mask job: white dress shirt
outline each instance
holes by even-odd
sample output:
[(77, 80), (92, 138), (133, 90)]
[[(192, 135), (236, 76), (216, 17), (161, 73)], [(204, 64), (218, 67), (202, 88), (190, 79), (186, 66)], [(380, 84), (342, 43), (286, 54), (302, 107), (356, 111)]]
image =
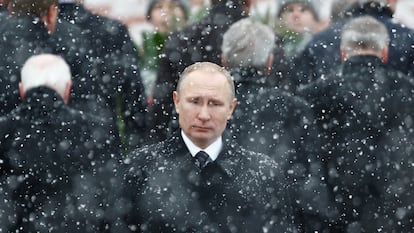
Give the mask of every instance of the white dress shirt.
[(202, 149), (195, 145), (185, 134), (181, 129), (181, 134), (186, 145), (192, 156), (195, 157), (196, 154), (200, 151), (205, 151), (214, 162), (217, 158), (222, 148), (222, 138), (221, 136), (218, 138), (211, 144), (206, 148), (204, 149)]

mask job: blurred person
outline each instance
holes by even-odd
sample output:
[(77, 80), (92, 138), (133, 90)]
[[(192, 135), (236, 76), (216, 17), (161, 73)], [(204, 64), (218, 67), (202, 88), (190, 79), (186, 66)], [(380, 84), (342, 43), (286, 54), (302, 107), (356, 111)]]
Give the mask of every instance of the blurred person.
[[(46, 1), (10, 0), (8, 7), (11, 16), (8, 19), (6, 23), (0, 25), (0, 31), (2, 35), (2, 39), (0, 42), (0, 49), (3, 55), (0, 59), (0, 76), (2, 80), (0, 83), (1, 92), (0, 97), (1, 102), (0, 115), (6, 114), (16, 107), (20, 101), (18, 90), (18, 80), (20, 80), (20, 70), (23, 64), (30, 56), (43, 53), (50, 53), (61, 55), (67, 62), (70, 66), (74, 82), (73, 89), (78, 90), (84, 88), (88, 79), (88, 70), (93, 68), (88, 60), (89, 43), (81, 37), (74, 37), (82, 32), (76, 27), (68, 23), (59, 23), (57, 20), (57, 1), (50, 0)], [(77, 101), (83, 98), (80, 94), (75, 96)], [(83, 95), (87, 95), (86, 91)]]
[(319, 16), (319, 12), (317, 12), (317, 7), (312, 0), (283, 0), (279, 2), (277, 18), (276, 30), (281, 39), (284, 46), (284, 50), (286, 55), (291, 58), (303, 50), (306, 45), (311, 39), (313, 34), (322, 30), (324, 26)]
[(293, 64), (292, 73), (298, 86), (302, 85), (327, 75), (332, 72), (336, 72), (340, 63), (340, 55), (339, 51), (340, 43), (340, 33), (344, 24), (351, 19), (362, 16), (371, 16), (384, 23), (390, 36), (389, 59), (386, 65), (391, 68), (398, 70), (410, 76), (414, 68), (414, 50), (411, 48), (414, 43), (413, 31), (403, 26), (392, 21), (393, 14), (392, 10), (396, 0), (348, 0), (354, 2), (348, 9), (345, 14), (346, 19), (338, 21), (330, 26), (325, 30), (315, 35), (309, 43), (301, 55), (297, 58)]
[(159, 62), (164, 46), (166, 40), (169, 33), (182, 27), (185, 25), (188, 19), (188, 10), (186, 5), (180, 0), (152, 0), (149, 4), (146, 16), (148, 22), (151, 26), (151, 30), (149, 30), (142, 32), (143, 41), (139, 48), (140, 60), (142, 65), (141, 70), (142, 76), (146, 85), (146, 93), (150, 103), (152, 103), (152, 97), (154, 89), (154, 84)]
[[(351, 20), (342, 28), (340, 50), (342, 64), (338, 73), (329, 75), (306, 86), (299, 92), (305, 99), (309, 101), (315, 113), (322, 143), (321, 159), (324, 163), (325, 170), (330, 172), (325, 177), (330, 192), (329, 199), (333, 204), (332, 208), (339, 211), (339, 219), (329, 227), (331, 232), (411, 232), (413, 228), (412, 213), (408, 211), (401, 215), (397, 213), (413, 204), (402, 198), (412, 197), (412, 192), (408, 190), (406, 194), (402, 195), (394, 188), (401, 187), (406, 189), (414, 184), (410, 176), (400, 177), (396, 174), (405, 175), (409, 168), (404, 164), (412, 159), (403, 155), (410, 152), (412, 146), (407, 147), (407, 143), (412, 137), (412, 107), (414, 99), (414, 83), (412, 79), (401, 72), (387, 66), (388, 54), (391, 48), (389, 33), (384, 24), (370, 16), (363, 16)], [(401, 170), (397, 168), (401, 165)]]
[[(313, 118), (312, 110), (306, 101), (285, 91), (269, 85), (273, 55), (274, 41), (275, 36), (272, 28), (246, 17), (235, 23), (223, 34), (222, 53), (223, 65), (228, 68), (234, 78), (238, 102), (238, 106), (235, 110), (230, 124), (233, 136), (238, 143), (247, 149), (269, 155), (279, 166), (286, 176), (290, 178), (290, 183), (292, 187), (292, 203), (295, 207), (295, 220), (298, 228), (308, 232), (312, 232), (319, 229), (309, 228), (328, 218), (323, 206), (327, 192), (321, 183), (322, 171), (315, 171), (309, 168), (321, 165), (316, 157), (319, 146), (316, 131), (312, 126)], [(320, 212), (312, 212), (316, 209)]]
[[(98, 15), (92, 13), (83, 6), (82, 1), (76, 0), (59, 0), (59, 18), (77, 26), (82, 30), (82, 36), (92, 43), (93, 59), (96, 68), (92, 70), (90, 80), (92, 87), (86, 91), (96, 96), (104, 103), (102, 110), (97, 113), (112, 119), (113, 134), (119, 137), (120, 132), (124, 137), (123, 143), (126, 150), (140, 146), (145, 140), (146, 127), (145, 122), (146, 102), (145, 89), (141, 77), (138, 56), (137, 52), (128, 32), (127, 27), (119, 21)], [(80, 37), (80, 35), (73, 35), (73, 37)]]
[(125, 218), (128, 226), (142, 232), (259, 232), (263, 231), (276, 232), (291, 232), (290, 204), (286, 194), (286, 181), (277, 164), (265, 155), (246, 150), (225, 133), (227, 122), (231, 117), (237, 103), (235, 97), (233, 80), (230, 75), (224, 68), (209, 62), (194, 63), (183, 71), (173, 96), (176, 110), (179, 115), (180, 129), (164, 141), (138, 149), (131, 153), (125, 161), (125, 193), (131, 203), (131, 208)]
[[(111, 170), (108, 164), (111, 158), (116, 158), (118, 152), (111, 142), (110, 131), (103, 119), (68, 107), (72, 83), (69, 65), (60, 56), (49, 54), (41, 54), (30, 57), (24, 64), (21, 71), (20, 93), (23, 100), (16, 109), (4, 116), (0, 117), (0, 162), (1, 169), (0, 184), (5, 201), (1, 205), (0, 230), (6, 232), (101, 232), (100, 228), (105, 221), (104, 213), (107, 209), (105, 199), (101, 197), (110, 189), (109, 183), (104, 174), (110, 174)], [(82, 185), (88, 186), (87, 191)]]

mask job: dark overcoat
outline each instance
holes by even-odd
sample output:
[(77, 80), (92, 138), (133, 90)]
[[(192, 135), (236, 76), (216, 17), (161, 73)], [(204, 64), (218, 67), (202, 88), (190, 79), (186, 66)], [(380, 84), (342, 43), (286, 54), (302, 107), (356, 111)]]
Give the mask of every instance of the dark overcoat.
[(321, 181), (324, 174), (321, 162), (318, 158), (320, 146), (317, 130), (313, 125), (314, 115), (310, 106), (305, 100), (273, 86), (269, 84), (270, 77), (264, 74), (260, 69), (249, 68), (232, 69), (231, 73), (234, 78), (236, 86), (236, 95), (238, 102), (230, 124), (233, 136), (239, 144), (250, 150), (267, 154), (280, 166), (287, 177), (292, 187), (292, 199), (294, 199), (295, 217), (298, 226), (309, 231), (319, 229), (311, 227), (316, 222), (329, 221), (330, 217), (324, 201), (327, 195), (326, 187)]
[(50, 88), (40, 87), (28, 90), (25, 102), (21, 104), (9, 114), (0, 117), (0, 187), (2, 200), (0, 204), (0, 230), (7, 232), (21, 231), (26, 232), (101, 232), (106, 221), (106, 212), (109, 208), (109, 194), (111, 190), (112, 164), (116, 166), (118, 153), (111, 143), (110, 130), (101, 119), (67, 107), (60, 96)]
[[(367, 55), (362, 55), (349, 58), (341, 67), (339, 74), (318, 80), (307, 86), (300, 92), (312, 104), (323, 145), (321, 149), (321, 158), (327, 171), (325, 175), (334, 209), (339, 211), (340, 216), (336, 224), (332, 225), (335, 232), (344, 232), (359, 230), (366, 232), (373, 232), (379, 229), (411, 229), (412, 225), (408, 219), (410, 215), (399, 216), (397, 206), (403, 201), (396, 194), (392, 202), (390, 198), (396, 191), (389, 187), (401, 187), (406, 188), (413, 184), (412, 177), (407, 176), (408, 168), (406, 164), (411, 160), (407, 154), (411, 150), (406, 141), (412, 139), (412, 125), (414, 94), (414, 86), (412, 80), (401, 73), (387, 68), (378, 57)], [(407, 195), (412, 198), (412, 192), (407, 190)], [(403, 169), (398, 169), (398, 164), (402, 164)], [(406, 225), (401, 225), (404, 220)]]
[(82, 30), (82, 35), (74, 35), (84, 37), (93, 44), (92, 48), (93, 52), (94, 70), (92, 70), (91, 78), (93, 78), (93, 88), (89, 92), (99, 95), (107, 105), (109, 111), (109, 115), (113, 120), (116, 126), (117, 114), (117, 110), (119, 112), (124, 124), (124, 128), (128, 141), (128, 148), (132, 148), (143, 143), (145, 136), (145, 123), (146, 101), (145, 92), (138, 65), (138, 54), (128, 32), (127, 26), (118, 21), (102, 16), (96, 15), (84, 8), (83, 4), (71, 3), (63, 3), (58, 7), (60, 8), (59, 15), (60, 20), (72, 23)]
[(71, 100), (72, 103), (77, 102), (86, 102), (91, 101), (96, 102), (96, 100), (89, 100), (86, 90), (91, 89), (87, 72), (92, 69), (91, 63), (88, 62), (88, 51), (90, 50), (88, 43), (82, 40), (81, 33), (78, 28), (68, 23), (60, 23), (54, 34), (50, 34), (44, 24), (37, 19), (27, 16), (8, 16), (7, 23), (0, 25), (0, 32), (2, 36), (0, 40), (0, 49), (3, 55), (0, 58), (0, 115), (6, 114), (16, 107), (20, 102), (18, 84), (20, 80), (20, 71), (24, 63), (30, 56), (45, 53), (50, 53), (62, 56), (70, 67), (73, 77), (73, 93), (76, 93)]
[(162, 142), (139, 149), (130, 154), (126, 161), (126, 169), (124, 181), (127, 194), (132, 206), (125, 218), (128, 225), (141, 232), (263, 232), (291, 232), (291, 215), (289, 210), (288, 189), (280, 168), (267, 156), (246, 150), (234, 142), (225, 140), (223, 147), (217, 159), (201, 171), (197, 166), (180, 135), (177, 131), (173, 136)]

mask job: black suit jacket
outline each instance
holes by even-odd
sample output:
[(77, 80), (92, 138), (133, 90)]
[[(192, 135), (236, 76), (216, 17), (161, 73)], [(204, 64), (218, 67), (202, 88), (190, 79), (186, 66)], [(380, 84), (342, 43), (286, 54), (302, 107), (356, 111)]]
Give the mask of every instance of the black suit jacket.
[(272, 232), (291, 232), (291, 217), (289, 209), (289, 202), (286, 197), (288, 190), (281, 170), (268, 156), (246, 150), (232, 141), (224, 140), (223, 148), (217, 159), (201, 171), (197, 166), (180, 135), (177, 131), (173, 136), (165, 141), (142, 148), (133, 152), (127, 160), (126, 169), (124, 180), (127, 198), (132, 206), (131, 211), (124, 217), (128, 225), (135, 227), (143, 232), (261, 232), (263, 228), (267, 228)]

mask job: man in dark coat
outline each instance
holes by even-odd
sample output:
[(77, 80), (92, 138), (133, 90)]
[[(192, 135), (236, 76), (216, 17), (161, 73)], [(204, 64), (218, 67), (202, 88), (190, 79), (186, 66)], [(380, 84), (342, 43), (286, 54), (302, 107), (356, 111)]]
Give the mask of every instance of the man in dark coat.
[[(174, 116), (172, 99), (170, 95), (175, 88), (180, 74), (186, 67), (196, 62), (206, 61), (221, 65), (221, 45), (223, 33), (228, 29), (230, 25), (239, 20), (248, 16), (251, 0), (245, 0), (230, 1), (224, 0), (213, 0), (211, 8), (205, 18), (194, 24), (172, 33), (167, 40), (164, 49), (163, 57), (161, 57), (156, 79), (154, 97), (154, 104), (149, 107), (149, 120), (151, 141), (159, 141), (165, 139), (170, 132), (168, 125)], [(284, 63), (280, 62), (283, 59), (276, 59), (277, 63), (275, 71), (286, 70)], [(275, 54), (277, 58), (283, 57), (283, 53), (280, 47), (275, 47)], [(277, 39), (274, 43), (280, 43)]]
[(327, 29), (315, 35), (303, 52), (293, 64), (292, 75), (297, 85), (305, 84), (318, 78), (324, 75), (328, 75), (332, 72), (335, 72), (341, 61), (339, 50), (340, 46), (340, 34), (343, 27), (346, 22), (353, 18), (368, 15), (374, 17), (385, 25), (390, 36), (390, 40), (389, 53), (387, 67), (400, 71), (410, 76), (414, 69), (414, 50), (412, 46), (414, 43), (414, 33), (412, 30), (392, 21), (392, 17), (393, 13), (391, 9), (387, 4), (387, 0), (360, 0), (355, 2), (344, 15), (349, 16), (334, 23)]
[(0, 230), (7, 232), (101, 232), (101, 228), (106, 221), (105, 213), (109, 208), (105, 192), (112, 190), (107, 179), (111, 172), (111, 157), (116, 158), (118, 151), (111, 143), (110, 130), (101, 118), (92, 116), (68, 107), (71, 84), (71, 75), (69, 67), (61, 57), (49, 54), (36, 55), (27, 60), (22, 69), (20, 88), (20, 92), (24, 101), (10, 113), (0, 118), (0, 164), (1, 170), (0, 179), (3, 198), (1, 204)]
[(130, 37), (126, 26), (120, 22), (106, 17), (94, 14), (87, 10), (79, 1), (73, 0), (59, 0), (60, 4), (59, 9), (59, 18), (72, 23), (77, 26), (82, 30), (82, 35), (92, 42), (95, 56), (95, 64), (98, 68), (94, 74), (95, 78), (94, 85), (98, 93), (102, 96), (108, 107), (111, 111), (110, 116), (116, 124), (117, 115), (116, 110), (119, 109), (124, 126), (123, 129), (126, 137), (127, 148), (131, 149), (142, 144), (145, 137), (145, 122), (146, 100), (145, 92), (138, 67), (138, 54)]
[(232, 134), (236, 141), (247, 149), (267, 154), (279, 164), (286, 176), (290, 177), (293, 188), (296, 207), (296, 221), (301, 228), (311, 231), (305, 224), (315, 217), (319, 221), (328, 218), (327, 211), (312, 212), (312, 209), (325, 209), (320, 206), (328, 193), (320, 183), (322, 171), (313, 171), (310, 167), (322, 167), (316, 158), (319, 147), (317, 133), (312, 126), (313, 118), (313, 113), (308, 103), (301, 98), (290, 94), (269, 84), (270, 72), (273, 56), (272, 52), (274, 44), (268, 42), (274, 41), (274, 34), (272, 29), (250, 18), (246, 18), (234, 23), (223, 36), (222, 53), (223, 65), (229, 68), (236, 84), (236, 91), (238, 102), (238, 108), (236, 108), (231, 122)]
[(290, 203), (287, 197), (288, 188), (280, 167), (266, 155), (253, 152), (245, 149), (223, 133), (237, 103), (235, 98), (233, 81), (229, 73), (216, 64), (204, 62), (195, 64), (184, 70), (173, 96), (181, 130), (176, 132), (167, 140), (136, 150), (126, 159), (125, 190), (132, 205), (130, 210), (125, 217), (128, 226), (143, 232), (293, 232), (291, 224)]
[(42, 53), (51, 53), (63, 56), (69, 65), (74, 76), (74, 92), (78, 94), (72, 98), (70, 102), (78, 102), (86, 96), (91, 89), (88, 85), (87, 71), (93, 69), (87, 61), (88, 53), (83, 51), (89, 51), (88, 44), (84, 42), (82, 38), (77, 38), (75, 35), (82, 33), (79, 29), (67, 23), (59, 24), (57, 20), (57, 1), (50, 0), (45, 4), (40, 4), (32, 1), (16, 0), (11, 0), (9, 6), (11, 11), (11, 15), (5, 23), (0, 25), (0, 30), (2, 37), (0, 41), (0, 48), (3, 55), (0, 59), (0, 78), (1, 93), (0, 97), (1, 101), (0, 115), (8, 113), (20, 102), (18, 88), (19, 73), (23, 64), (30, 56)]
[[(341, 52), (343, 63), (338, 74), (319, 79), (299, 92), (311, 103), (317, 118), (316, 124), (319, 126), (321, 139), (323, 140), (322, 157), (327, 172), (325, 177), (330, 191), (330, 200), (333, 204), (333, 208), (339, 211), (340, 217), (336, 223), (331, 225), (331, 230), (335, 232), (375, 232), (380, 230), (386, 232), (398, 229), (408, 232), (412, 231), (411, 215), (400, 215), (397, 207), (401, 201), (396, 194), (393, 201), (390, 194), (397, 192), (390, 187), (401, 185), (407, 187), (412, 184), (411, 177), (399, 177), (391, 174), (396, 173), (404, 176), (404, 172), (388, 170), (388, 167), (397, 166), (400, 162), (403, 168), (405, 163), (412, 160), (399, 160), (402, 154), (399, 148), (405, 143), (399, 140), (409, 135), (412, 125), (412, 107), (414, 103), (413, 82), (405, 75), (386, 66), (389, 39), (386, 27), (372, 17), (366, 16), (351, 20), (345, 25), (341, 35)], [(401, 181), (408, 178), (407, 183), (393, 184), (394, 181)]]

